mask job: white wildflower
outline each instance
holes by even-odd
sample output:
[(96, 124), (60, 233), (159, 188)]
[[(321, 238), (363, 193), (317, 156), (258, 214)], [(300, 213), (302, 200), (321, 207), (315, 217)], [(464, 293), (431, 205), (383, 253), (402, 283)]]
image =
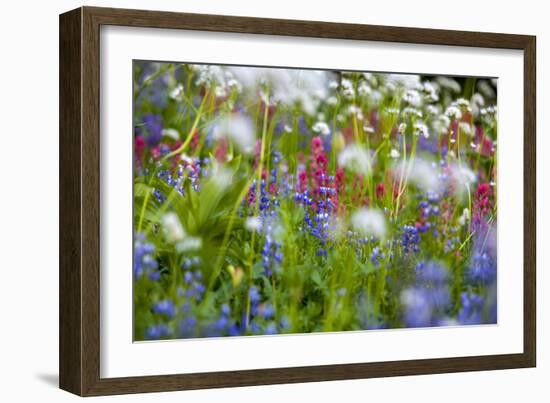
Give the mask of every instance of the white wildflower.
[(237, 80), (233, 78), (232, 77), (229, 81), (228, 79), (227, 86), (231, 89), (235, 89), (238, 93), (242, 92), (242, 87), (241, 83)]
[(485, 101), (484, 97), (480, 94), (476, 93), (472, 95), (471, 101), (471, 105), (472, 111), (475, 117), (479, 117), (481, 109), (485, 106)]
[(353, 229), (365, 236), (373, 236), (379, 239), (384, 239), (386, 234), (386, 218), (383, 212), (377, 209), (367, 208), (361, 208), (354, 212), (351, 218), (351, 224)]
[(470, 124), (466, 122), (460, 122), (459, 125), (459, 131), (470, 137), (474, 135), (474, 133)]
[(423, 115), (422, 116), (422, 112), (418, 109), (410, 106), (405, 108), (402, 111), (403, 116), (410, 118), (415, 117), (421, 119)]
[(423, 85), (423, 89), (426, 95), (424, 96), (429, 100), (427, 101), (436, 102), (439, 100), (439, 96), (437, 92), (438, 91), (436, 86), (435, 84), (429, 81), (425, 81)]
[(266, 92), (263, 97), (268, 104), (279, 103), (290, 106), (299, 103), (306, 113), (310, 115), (314, 113), (320, 101), (325, 99), (328, 95), (328, 88), (329, 80), (335, 75), (326, 71), (302, 70), (270, 68), (255, 68), (235, 66), (225, 68), (232, 73), (233, 77), (241, 83), (242, 87), (247, 89), (249, 96), (256, 96), (260, 91), (259, 86), (266, 88)]
[(382, 101), (383, 97), (382, 93), (380, 91), (376, 90), (374, 90), (371, 95), (370, 98), (371, 102), (375, 104), (379, 104)]
[(256, 141), (255, 134), (252, 122), (250, 119), (241, 115), (232, 115), (221, 118), (215, 126), (213, 132), (214, 138), (226, 137), (232, 142), (245, 154), (251, 154), (253, 153)]
[(357, 91), (360, 96), (364, 97), (369, 95), (372, 93), (372, 89), (371, 88), (365, 81), (361, 81), (358, 87)]
[(441, 113), (441, 109), (439, 105), (433, 105), (431, 104), (426, 106), (426, 112), (430, 115), (435, 116), (440, 114)]
[(331, 80), (328, 85), (330, 89), (337, 89), (339, 85), (337, 81), (333, 80)]
[(262, 90), (259, 92), (260, 98), (262, 101), (266, 106), (270, 106), (274, 104), (274, 103), (271, 102), (269, 98), (269, 94), (265, 91)]
[(400, 110), (397, 108), (389, 107), (385, 109), (384, 112), (389, 115), (395, 115), (399, 114)]
[(330, 96), (326, 101), (328, 105), (334, 106), (338, 104), (338, 100), (337, 97), (333, 96)]
[(223, 98), (227, 96), (227, 93), (224, 87), (220, 86), (217, 86), (214, 91), (216, 98)]
[(218, 191), (223, 191), (231, 185), (233, 181), (233, 176), (234, 172), (230, 169), (218, 164), (214, 167), (212, 175), (212, 180), (216, 183)]
[(460, 164), (456, 164), (452, 166), (451, 174), (455, 187), (454, 185), (455, 196), (462, 198), (466, 196), (468, 192), (472, 192), (471, 191), (472, 186), (477, 180), (476, 174), (466, 165), (464, 163)]
[(202, 248), (202, 239), (198, 237), (194, 237), (188, 236), (186, 238), (176, 244), (176, 250), (181, 253), (184, 252), (196, 251)]
[(405, 123), (400, 123), (398, 127), (398, 133), (403, 134), (404, 134), (407, 128), (407, 124)]
[(355, 96), (355, 90), (354, 90), (352, 82), (348, 79), (342, 79), (341, 84), (341, 92), (343, 96), (347, 99), (353, 99)]
[(421, 89), (422, 85), (420, 81), (420, 76), (412, 74), (388, 74), (386, 77), (386, 84), (390, 86), (398, 86), (402, 87), (406, 89)]
[(422, 101), (420, 95), (420, 94), (417, 90), (411, 89), (412, 90), (407, 90), (403, 98), (406, 103), (415, 107), (419, 107), (421, 105)]
[(458, 107), (454, 105), (450, 105), (447, 109), (446, 108), (445, 115), (452, 120), (457, 120), (461, 118), (462, 117), (462, 113)]
[(436, 119), (435, 118), (432, 124), (433, 132), (437, 134), (438, 135), (443, 134), (447, 134), (450, 126), (451, 122), (448, 116), (441, 114), (443, 115), (439, 115)]
[(248, 217), (245, 221), (245, 228), (250, 231), (252, 232), (256, 231), (260, 231), (261, 227), (262, 227), (262, 223), (260, 218), (256, 216), (252, 217)]
[(186, 237), (186, 233), (180, 221), (178, 215), (172, 212), (170, 212), (163, 215), (161, 222), (166, 240), (170, 243), (174, 243), (182, 241)]
[(396, 180), (400, 180), (401, 177), (408, 178), (409, 181), (425, 192), (434, 192), (438, 193), (441, 189), (442, 185), (436, 164), (420, 158), (416, 158), (411, 162), (402, 162), (397, 165), (397, 168), (394, 173)]
[(318, 121), (313, 125), (312, 130), (313, 132), (321, 134), (324, 136), (328, 136), (330, 133), (330, 129), (326, 122)]
[(162, 130), (162, 136), (165, 136), (177, 141), (177, 139), (178, 141), (180, 136), (178, 131), (175, 129), (171, 128), (167, 128)]
[(370, 82), (374, 79), (374, 75), (372, 73), (368, 72), (365, 72), (362, 74), (365, 79)]
[(389, 156), (394, 159), (398, 159), (400, 156), (400, 154), (398, 150), (394, 148), (392, 149), (391, 150)]
[(173, 99), (179, 102), (181, 102), (183, 98), (184, 90), (184, 88), (182, 84), (177, 84), (174, 89), (173, 88), (169, 95), (172, 99)]
[(373, 127), (369, 125), (364, 125), (363, 128), (364, 132), (368, 133), (369, 134), (374, 134), (375, 132), (375, 131), (374, 127)]
[(496, 97), (496, 93), (495, 91), (489, 82), (489, 81), (485, 80), (481, 80), (477, 82), (477, 88), (481, 94), (482, 94), (487, 98), (492, 99)]
[(362, 146), (355, 144), (350, 144), (341, 151), (338, 156), (338, 162), (339, 166), (343, 167), (353, 172), (364, 175), (367, 175), (371, 173), (371, 158), (367, 150)]
[(470, 212), (468, 208), (464, 208), (462, 214), (459, 218), (458, 221), (459, 225), (464, 226), (470, 219)]
[(461, 91), (461, 87), (459, 83), (455, 80), (449, 77), (441, 76), (440, 76), (436, 78), (437, 83), (442, 87), (448, 89), (453, 92), (456, 93), (460, 93)]
[(414, 124), (414, 132), (416, 136), (420, 136), (420, 135), (427, 139), (428, 137), (429, 139), (429, 134), (428, 127), (422, 122), (418, 122)]
[(457, 106), (464, 110), (470, 110), (470, 102), (464, 98), (459, 98), (453, 103)]
[(348, 114), (353, 115), (353, 114), (357, 114), (360, 110), (356, 105), (353, 104), (348, 107)]

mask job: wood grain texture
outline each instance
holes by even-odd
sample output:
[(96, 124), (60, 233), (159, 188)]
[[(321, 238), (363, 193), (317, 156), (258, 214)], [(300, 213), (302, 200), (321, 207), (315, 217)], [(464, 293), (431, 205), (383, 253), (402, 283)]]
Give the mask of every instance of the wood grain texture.
[(81, 395), (82, 357), (82, 329), (81, 282), (82, 278), (81, 255), (81, 226), (80, 222), (81, 212), (81, 108), (81, 10), (78, 9), (60, 16), (60, 33), (59, 54), (60, 60), (59, 83), (60, 100), (59, 109), (59, 125), (60, 129), (59, 160), (60, 199), (59, 212), (59, 260), (60, 264), (59, 283), (59, 352), (60, 388)]
[[(60, 388), (84, 396), (254, 385), (319, 381), (531, 367), (536, 365), (535, 279), (536, 275), (536, 118), (536, 45), (534, 36), (318, 22), (133, 10), (85, 7), (60, 15)], [(127, 378), (100, 378), (100, 270), (99, 263), (100, 249), (99, 211), (100, 201), (99, 70), (99, 34), (101, 25), (111, 25), (326, 38), (497, 48), (519, 49), (524, 51), (524, 299), (524, 353), (515, 354), (301, 367), (206, 373), (165, 375)]]

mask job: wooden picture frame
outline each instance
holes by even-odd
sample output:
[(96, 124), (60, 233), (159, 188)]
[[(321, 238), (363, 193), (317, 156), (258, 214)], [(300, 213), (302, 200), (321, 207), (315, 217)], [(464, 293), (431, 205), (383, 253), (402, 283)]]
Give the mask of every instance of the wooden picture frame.
[[(536, 41), (534, 36), (320, 22), (241, 17), (87, 7), (83, 7), (60, 15), (60, 284), (60, 388), (82, 396), (101, 395), (319, 381), (533, 367), (536, 362), (536, 114)], [(511, 354), (332, 365), (116, 378), (100, 378), (100, 316), (99, 299), (100, 281), (99, 272), (100, 224), (99, 119), (100, 29), (101, 25), (109, 25), (308, 37), (509, 49), (518, 49), (524, 52), (524, 257), (523, 354)]]

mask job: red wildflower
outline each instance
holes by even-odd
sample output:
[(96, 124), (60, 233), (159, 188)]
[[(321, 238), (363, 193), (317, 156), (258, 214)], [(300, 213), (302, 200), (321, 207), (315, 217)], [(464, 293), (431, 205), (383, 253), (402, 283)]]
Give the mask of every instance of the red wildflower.
[(491, 139), (484, 133), (484, 129), (480, 126), (476, 126), (475, 131), (476, 144), (481, 144), (480, 152), (482, 156), (486, 157), (490, 157), (494, 154), (493, 147), (493, 143)]
[(145, 141), (143, 136), (139, 135), (135, 137), (134, 142), (135, 157), (136, 161), (141, 161), (143, 158), (144, 151), (145, 147)]
[(385, 187), (384, 183), (380, 183), (376, 185), (376, 197), (379, 199), (383, 197), (385, 193)]
[(160, 145), (155, 145), (151, 150), (151, 156), (154, 158), (152, 159), (157, 159), (161, 157)]
[(227, 158), (228, 144), (225, 138), (220, 138), (222, 139), (219, 139), (214, 150), (214, 156), (218, 162), (225, 162)]

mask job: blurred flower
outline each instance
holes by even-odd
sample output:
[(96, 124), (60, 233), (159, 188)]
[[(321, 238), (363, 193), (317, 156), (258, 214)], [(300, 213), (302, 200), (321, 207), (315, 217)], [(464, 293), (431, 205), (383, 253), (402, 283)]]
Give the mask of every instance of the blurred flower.
[(363, 235), (366, 236), (372, 235), (379, 239), (384, 239), (386, 234), (386, 218), (381, 210), (366, 208), (362, 208), (353, 213), (351, 220), (351, 224), (354, 229)]
[(156, 145), (161, 141), (162, 137), (162, 131), (163, 127), (162, 118), (158, 115), (148, 114), (143, 116), (144, 125), (148, 134), (146, 139), (149, 146), (152, 147)]
[(440, 76), (436, 78), (437, 83), (443, 88), (447, 89), (453, 92), (454, 93), (460, 93), (461, 91), (461, 87), (459, 83), (455, 80), (452, 78), (444, 76)]
[(438, 193), (440, 190), (443, 184), (440, 179), (438, 168), (436, 164), (417, 157), (412, 161), (404, 162), (400, 162), (397, 166), (394, 172), (394, 176), (398, 181), (402, 177), (407, 178), (424, 192), (429, 192)]
[(386, 81), (387, 83), (402, 87), (406, 89), (417, 89), (421, 88), (420, 77), (419, 75), (411, 74), (386, 74)]
[(176, 243), (183, 240), (186, 235), (185, 231), (182, 226), (178, 216), (172, 212), (168, 212), (162, 217), (161, 222), (163, 227), (166, 240), (170, 243)]
[(248, 217), (245, 221), (245, 228), (250, 231), (258, 231), (260, 230), (262, 226), (261, 219), (258, 217)]
[(347, 146), (339, 153), (338, 158), (338, 164), (343, 167), (353, 172), (364, 175), (369, 175), (371, 172), (371, 158), (368, 153), (367, 149), (362, 146), (353, 144)]
[(176, 250), (181, 253), (186, 252), (195, 251), (201, 249), (202, 245), (202, 239), (198, 237), (195, 237), (187, 236), (182, 240), (176, 244)]
[(175, 129), (171, 128), (167, 128), (162, 130), (162, 136), (165, 136), (177, 141), (178, 139), (179, 141), (179, 132)]
[(168, 326), (163, 324), (152, 326), (151, 326), (146, 329), (145, 334), (145, 338), (148, 340), (156, 340), (165, 337), (170, 336), (171, 332)]
[(389, 156), (394, 159), (398, 159), (400, 156), (400, 155), (399, 151), (394, 148), (392, 148), (390, 152)]
[(224, 137), (228, 138), (233, 143), (237, 146), (242, 153), (250, 155), (254, 152), (254, 148), (256, 141), (254, 128), (251, 120), (247, 117), (240, 115), (230, 115), (221, 118), (215, 125), (213, 131), (214, 138), (218, 139)]
[(183, 99), (184, 92), (184, 88), (182, 84), (180, 83), (178, 83), (170, 93), (170, 97), (175, 100), (179, 102), (181, 102)]
[(452, 165), (451, 169), (451, 173), (454, 185), (454, 192), (457, 197), (464, 197), (467, 192), (470, 192), (472, 186), (477, 180), (475, 173), (466, 165), (463, 163), (461, 164), (456, 164)]
[(458, 221), (459, 223), (459, 225), (464, 226), (466, 223), (470, 221), (470, 212), (468, 208), (464, 208), (463, 211), (462, 215), (460, 216)]

